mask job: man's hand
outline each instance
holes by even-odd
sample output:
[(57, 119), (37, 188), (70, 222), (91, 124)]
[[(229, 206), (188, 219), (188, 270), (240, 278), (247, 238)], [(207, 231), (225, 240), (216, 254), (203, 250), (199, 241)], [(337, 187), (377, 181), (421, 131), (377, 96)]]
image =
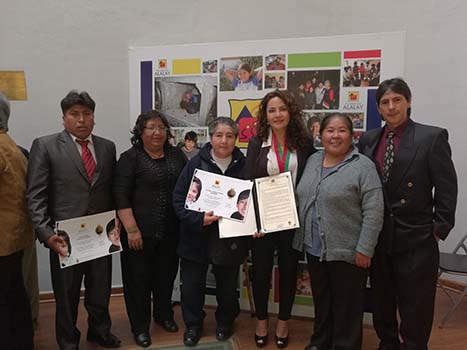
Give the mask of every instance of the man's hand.
[(203, 226), (207, 226), (220, 219), (222, 217), (215, 215), (214, 215), (213, 211), (209, 211), (211, 212), (206, 212), (204, 213)]
[(356, 258), (355, 256), (356, 265), (361, 268), (365, 268), (366, 269), (370, 267), (371, 263), (371, 257), (370, 257), (358, 252), (356, 252)]
[(259, 231), (261, 232), (256, 232), (253, 234), (253, 238), (261, 238), (265, 236), (266, 234), (266, 233)]
[(67, 257), (68, 255), (68, 248), (66, 243), (64, 239), (59, 236), (55, 234), (50, 237), (49, 238), (46, 243), (48, 247), (63, 257)]

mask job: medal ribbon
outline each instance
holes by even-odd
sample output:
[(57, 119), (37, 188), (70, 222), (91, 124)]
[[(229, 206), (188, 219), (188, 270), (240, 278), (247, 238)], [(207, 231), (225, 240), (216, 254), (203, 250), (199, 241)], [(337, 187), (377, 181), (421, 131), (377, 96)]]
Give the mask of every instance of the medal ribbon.
[(287, 146), (287, 142), (285, 143), (283, 151), (280, 146), (274, 133), (273, 133), (272, 137), (273, 145), (276, 157), (279, 167), (280, 173), (282, 173), (288, 171), (289, 165), (290, 156), (290, 152)]

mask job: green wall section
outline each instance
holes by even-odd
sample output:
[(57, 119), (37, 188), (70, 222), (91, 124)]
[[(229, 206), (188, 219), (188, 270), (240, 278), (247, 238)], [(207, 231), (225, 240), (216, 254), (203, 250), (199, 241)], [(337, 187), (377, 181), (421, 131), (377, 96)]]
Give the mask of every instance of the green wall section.
[(288, 68), (305, 68), (328, 67), (341, 67), (341, 52), (326, 52), (324, 53), (315, 53), (293, 54), (288, 54)]

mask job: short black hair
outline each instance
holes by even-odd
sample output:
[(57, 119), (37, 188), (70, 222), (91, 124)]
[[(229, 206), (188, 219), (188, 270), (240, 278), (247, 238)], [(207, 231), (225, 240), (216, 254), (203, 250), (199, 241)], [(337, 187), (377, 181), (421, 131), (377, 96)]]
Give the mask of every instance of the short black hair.
[(242, 200), (247, 199), (249, 198), (250, 194), (250, 190), (248, 189), (246, 190), (245, 190), (241, 192), (240, 193), (237, 199), (237, 203)]
[[(403, 95), (410, 104), (412, 98), (412, 94), (410, 89), (407, 83), (401, 78), (391, 78), (393, 79), (388, 79), (382, 82), (379, 86), (376, 92), (376, 96), (377, 106), (379, 106), (381, 98), (387, 91), (391, 91), (395, 93)], [(407, 116), (410, 116), (411, 112), (411, 107), (408, 107), (407, 112)]]
[(84, 106), (88, 108), (93, 112), (95, 111), (95, 102), (86, 91), (79, 92), (76, 90), (71, 90), (61, 101), (61, 108), (64, 115), (68, 110), (75, 105), (80, 105)]
[(310, 129), (314, 123), (319, 123), (320, 125), (321, 121), (320, 123), (320, 118), (316, 116), (313, 116), (309, 118), (307, 122), (307, 128)]
[(198, 139), (196, 132), (192, 131), (190, 131), (185, 134), (184, 140), (190, 140), (196, 143)]
[(115, 226), (115, 219), (110, 220), (106, 226), (106, 231), (107, 237), (108, 237), (111, 231), (114, 230)]

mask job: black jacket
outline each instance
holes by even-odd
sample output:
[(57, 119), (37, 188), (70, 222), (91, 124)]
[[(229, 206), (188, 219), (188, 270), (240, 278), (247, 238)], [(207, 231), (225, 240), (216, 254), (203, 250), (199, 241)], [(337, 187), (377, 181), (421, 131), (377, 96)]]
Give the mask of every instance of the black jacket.
[[(243, 261), (247, 253), (247, 238), (241, 237), (219, 239), (219, 230), (217, 222), (207, 226), (203, 226), (204, 212), (198, 212), (185, 209), (185, 202), (193, 174), (196, 169), (208, 171), (213, 173), (222, 174), (221, 170), (215, 163), (210, 154), (212, 148), (210, 143), (207, 143), (196, 156), (187, 163), (178, 180), (173, 195), (173, 203), (176, 214), (180, 220), (180, 238), (178, 248), (178, 252), (179, 256), (185, 259), (201, 263), (211, 262), (220, 265), (238, 265)], [(222, 175), (238, 178), (243, 178), (244, 157), (241, 151), (235, 147), (232, 156), (232, 161), (225, 173)]]
[[(173, 210), (172, 201), (172, 193), (179, 175), (186, 163), (186, 159), (182, 151), (176, 147), (168, 146), (164, 147), (164, 159), (152, 159), (140, 146), (134, 146), (121, 154), (115, 170), (113, 190), (117, 209), (132, 208), (134, 216), (143, 238), (163, 239), (172, 237), (178, 233), (178, 221)], [(123, 232), (124, 237), (127, 232)]]
[[(245, 169), (245, 179), (254, 179), (269, 176), (267, 169), (267, 164), (268, 160), (267, 156), (270, 150), (270, 147), (262, 147), (263, 142), (261, 138), (257, 136), (255, 136), (249, 140)], [(299, 149), (297, 149), (298, 166), (296, 180), (296, 184), (298, 184), (306, 164), (307, 158), (316, 151), (313, 145), (313, 140), (310, 138), (307, 146)]]

